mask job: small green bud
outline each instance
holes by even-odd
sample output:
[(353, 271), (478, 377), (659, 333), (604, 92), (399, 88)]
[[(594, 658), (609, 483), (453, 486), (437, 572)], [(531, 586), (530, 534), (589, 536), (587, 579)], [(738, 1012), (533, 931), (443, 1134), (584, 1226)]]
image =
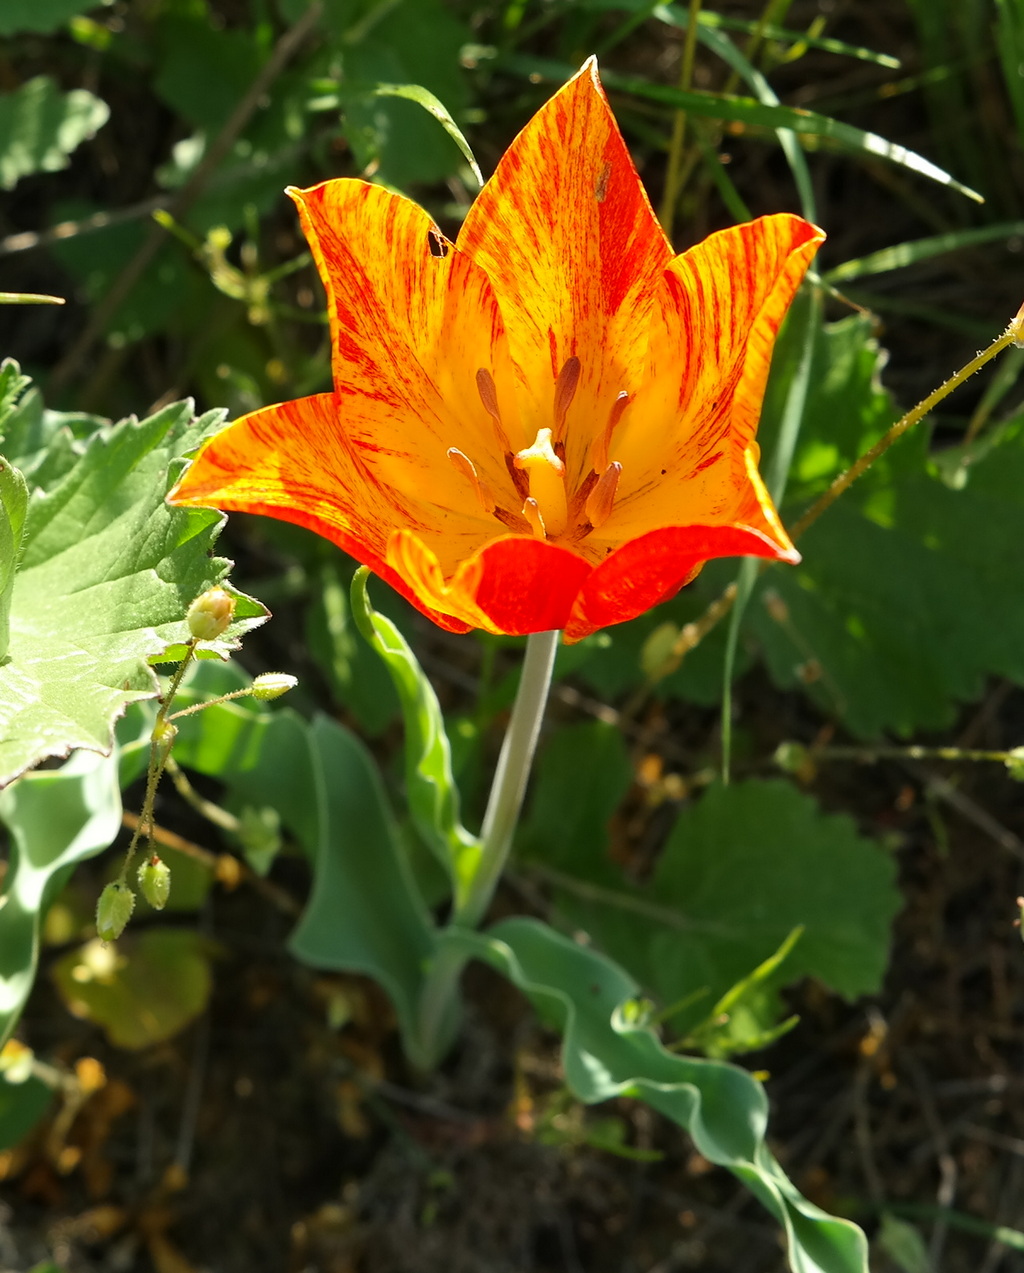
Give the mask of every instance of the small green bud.
[(1004, 763), (1010, 777), (1017, 781), (1024, 781), (1024, 746), (1020, 746), (1015, 748), (1008, 752)]
[(783, 741), (776, 749), (774, 756), (775, 764), (784, 772), (792, 774), (798, 774), (805, 771), (810, 763), (810, 756), (808, 750), (803, 744), (793, 741)]
[(168, 901), (170, 892), (170, 869), (164, 861), (154, 854), (142, 862), (138, 871), (138, 881), (142, 894), (151, 907), (157, 910), (162, 910)]
[(228, 627), (232, 619), (236, 603), (234, 597), (222, 588), (217, 587), (208, 590), (192, 602), (187, 613), (187, 620), (192, 636), (198, 640), (209, 641), (219, 637)]
[(161, 763), (165, 763), (178, 732), (177, 728), (171, 721), (164, 719), (158, 719), (154, 725), (152, 740), (158, 757)]
[(133, 912), (135, 901), (135, 895), (127, 885), (119, 881), (114, 881), (106, 886), (100, 896), (97, 907), (96, 920), (97, 935), (105, 942), (113, 941), (122, 934)]
[(251, 688), (252, 697), (260, 701), (268, 701), (278, 698), (293, 688), (298, 684), (298, 679), (293, 675), (281, 673), (264, 673), (254, 679)]

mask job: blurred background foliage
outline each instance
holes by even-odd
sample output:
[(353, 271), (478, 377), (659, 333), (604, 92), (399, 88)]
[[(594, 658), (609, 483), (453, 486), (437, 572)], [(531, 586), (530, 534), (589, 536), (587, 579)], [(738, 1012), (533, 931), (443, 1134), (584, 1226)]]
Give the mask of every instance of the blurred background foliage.
[[(358, 175), (412, 195), (454, 236), (477, 187), (465, 140), (486, 176), (529, 115), (593, 52), (647, 190), (680, 251), (742, 216), (793, 209), (817, 220), (830, 235), (777, 352), (761, 432), (767, 472), (791, 522), (909, 406), (999, 333), (1024, 299), (1024, 7), (1019, 0), (750, 0), (684, 5), (628, 0), (112, 0), (3, 0), (0, 20), (0, 288), (65, 296), (64, 307), (0, 306), (0, 353), (14, 355), (44, 393), (49, 430), (89, 430), (88, 417), (146, 416), (185, 396), (232, 414), (330, 387), (324, 298), (283, 187)], [(1021, 888), (1020, 797), (1001, 758), (1022, 742), (1024, 668), (1022, 354), (1013, 349), (889, 454), (802, 539), (803, 565), (761, 575), (741, 608), (691, 641), (738, 575), (736, 562), (713, 563), (674, 603), (562, 652), (549, 729), (505, 904), (529, 907), (615, 956), (644, 986), (677, 1046), (716, 1057), (752, 1051), (790, 1030), (765, 1061), (780, 1074), (775, 1115), (791, 1172), (816, 1201), (874, 1222), (879, 1269), (996, 1267), (1017, 1243), (1020, 1143), (1014, 1102), (1022, 1039), (1012, 901)], [(354, 631), (347, 604), (351, 562), (296, 528), (234, 516), (220, 546), (238, 561), (234, 581), (272, 607), (275, 622), (246, 640), (245, 668), (295, 671), (302, 683), (286, 713), (242, 705), (210, 710), (184, 729), (178, 758), (191, 808), (165, 793), (158, 808), (184, 928), (141, 925), (130, 960), (113, 963), (90, 937), (90, 901), (106, 876), (106, 859), (68, 883), (43, 926), (45, 979), (26, 1024), (46, 1071), (7, 1053), (21, 1100), (0, 1086), (1, 1174), (33, 1218), (16, 1240), (23, 1254), (50, 1207), (67, 1212), (66, 1267), (92, 1269), (83, 1232), (144, 1245), (159, 1273), (188, 1267), (167, 1176), (140, 1201), (102, 1165), (126, 1140), (116, 1121), (138, 1103), (151, 1136), (179, 1139), (141, 1155), (154, 1177), (169, 1162), (238, 1206), (245, 1234), (218, 1258), (218, 1222), (201, 1213), (190, 1252), (220, 1267), (398, 1268), (413, 1242), (424, 1269), (776, 1268), (770, 1231), (722, 1232), (735, 1195), (624, 1104), (605, 1120), (576, 1112), (521, 1011), (483, 984), (469, 1043), (429, 1098), (406, 1092), (388, 1011), (363, 982), (282, 968), (280, 952), (311, 872), (300, 848), (316, 833), (292, 770), (319, 705), (369, 739), (391, 790), (402, 785), (397, 698), (380, 663)], [(377, 587), (373, 601), (409, 634), (445, 708), (468, 823), (476, 825), (522, 643), (479, 635), (452, 640)], [(230, 1186), (251, 1121), (231, 1114), (223, 1153), (194, 1164), (197, 1118), (215, 1126), (243, 1077), (258, 1114), (302, 1128), (287, 1177), (266, 1145)], [(469, 1103), (489, 1166), (424, 1129), (422, 1099)], [(135, 706), (119, 728), (126, 809), (135, 809), (147, 710)], [(643, 1162), (665, 1157), (654, 1192), (596, 1166), (610, 1150)], [(444, 883), (411, 826), (401, 835), (423, 895), (440, 902)], [(471, 1242), (455, 1216), (495, 1205), (488, 1181), (509, 1198), (492, 1228)], [(238, 685), (236, 669), (201, 668), (186, 692), (196, 698)], [(42, 1141), (23, 1141), (56, 1087), (65, 1101)], [(229, 1007), (232, 1029), (209, 1059), (210, 1002)], [(75, 1112), (91, 1097), (108, 1119), (89, 1142)], [(137, 1052), (160, 1070), (172, 1099), (153, 1100)], [(86, 773), (68, 786), (69, 818), (84, 817)], [(513, 1077), (499, 1054), (508, 1031), (519, 1032)], [(198, 1066), (208, 1094), (186, 1098)], [(725, 745), (735, 781), (719, 783)], [(967, 768), (971, 748), (995, 759)], [(502, 1264), (515, 1242), (531, 1255)], [(203, 799), (225, 816), (203, 822)]]

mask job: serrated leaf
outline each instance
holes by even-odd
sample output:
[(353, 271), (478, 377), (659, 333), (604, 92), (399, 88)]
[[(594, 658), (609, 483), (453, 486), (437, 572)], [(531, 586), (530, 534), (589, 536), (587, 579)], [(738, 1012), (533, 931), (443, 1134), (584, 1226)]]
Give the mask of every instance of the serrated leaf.
[[(822, 708), (864, 738), (948, 726), (960, 703), (978, 697), (986, 677), (999, 674), (1024, 684), (1024, 593), (1012, 582), (1019, 577), (1019, 545), (1024, 537), (1024, 419), (1004, 426), (998, 446), (977, 448), (958, 490), (929, 458), (926, 426), (902, 439), (801, 538), (802, 564), (766, 575), (746, 617), (764, 648), (772, 676), (781, 686), (801, 685)], [(822, 330), (816, 351), (807, 410), (808, 428), (796, 455), (791, 482), (794, 506), (783, 515), (791, 521), (855, 457), (882, 434), (899, 413), (877, 379), (882, 360), (867, 319), (855, 317)]]
[(28, 488), (24, 477), (20, 471), (0, 456), (0, 664), (6, 656), (9, 646), (10, 608), (28, 502)]
[(66, 167), (71, 153), (84, 141), (92, 137), (110, 116), (105, 102), (82, 88), (62, 94), (53, 78), (38, 75), (12, 93), (0, 96), (0, 187), (11, 190), (22, 177), (39, 172), (52, 172)]
[(10, 830), (12, 847), (0, 913), (0, 1045), (10, 1035), (33, 983), (38, 956), (40, 926), (49, 903), (74, 865), (107, 849), (120, 829), (121, 808), (116, 759), (80, 751), (60, 769), (30, 773), (0, 793), (0, 818)]
[(664, 1049), (651, 1029), (629, 1021), (621, 1006), (637, 996), (637, 982), (612, 961), (531, 919), (516, 918), (498, 924), (484, 935), (449, 929), (441, 939), (446, 946), (489, 963), (518, 986), (547, 1018), (554, 1017), (564, 1034), (562, 1058), (567, 1085), (578, 1099), (591, 1104), (625, 1094), (640, 1099), (689, 1132), (698, 1151), (710, 1161), (727, 1168), (743, 1181), (784, 1227), (790, 1266), (796, 1273), (867, 1273), (867, 1246), (858, 1227), (830, 1216), (801, 1196), (766, 1146), (767, 1102), (763, 1089), (749, 1073), (723, 1062), (675, 1055)]
[[(224, 517), (212, 511), (171, 509), (163, 497), (180, 468), (179, 458), (221, 423), (217, 412), (194, 420), (189, 404), (179, 402), (142, 421), (129, 420), (100, 429), (84, 442), (70, 465), (62, 464), (49, 487), (32, 489), (24, 530), (22, 554), (11, 601), (9, 658), (0, 668), (0, 786), (48, 755), (62, 756), (78, 746), (106, 752), (112, 745), (112, 723), (130, 701), (156, 696), (158, 684), (146, 660), (190, 639), (184, 613), (196, 595), (222, 580), (230, 563), (210, 553)], [(239, 595), (234, 624), (209, 650), (227, 652), (242, 633), (266, 618), (265, 610), (250, 598)]]
[[(608, 824), (632, 777), (622, 738), (613, 727), (595, 723), (564, 728), (547, 744), (538, 767), (536, 790), (520, 840), (539, 872), (554, 884), (558, 908), (667, 1005), (703, 990), (688, 1020), (693, 1023), (707, 1008), (776, 951), (795, 927), (805, 930), (771, 987), (811, 974), (847, 998), (877, 989), (886, 968), (891, 920), (899, 905), (892, 861), (873, 843), (860, 837), (849, 818), (823, 815), (812, 800), (785, 782), (751, 782), (711, 788), (678, 816), (648, 885), (632, 886), (608, 859)], [(774, 1022), (773, 996), (763, 996), (764, 1028)]]

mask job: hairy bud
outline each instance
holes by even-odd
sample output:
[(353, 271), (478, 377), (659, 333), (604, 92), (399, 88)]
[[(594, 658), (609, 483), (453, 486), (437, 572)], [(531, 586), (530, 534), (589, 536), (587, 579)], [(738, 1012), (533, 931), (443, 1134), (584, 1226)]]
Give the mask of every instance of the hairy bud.
[(187, 612), (187, 621), (192, 636), (198, 640), (209, 641), (219, 637), (228, 627), (232, 619), (236, 603), (234, 597), (223, 588), (216, 587), (208, 590), (193, 601)]
[(96, 922), (97, 934), (104, 941), (113, 941), (122, 934), (133, 912), (135, 901), (135, 895), (127, 885), (119, 881), (114, 881), (106, 886), (101, 894), (97, 905)]

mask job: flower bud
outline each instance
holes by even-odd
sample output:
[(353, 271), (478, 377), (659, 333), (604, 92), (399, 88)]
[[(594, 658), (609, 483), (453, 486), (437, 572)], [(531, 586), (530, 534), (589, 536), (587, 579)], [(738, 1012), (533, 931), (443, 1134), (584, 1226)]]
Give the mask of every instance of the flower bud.
[(145, 860), (139, 867), (138, 880), (141, 892), (150, 906), (157, 910), (162, 910), (168, 901), (170, 890), (170, 869), (164, 861), (154, 854)]
[(97, 907), (96, 920), (97, 935), (105, 942), (113, 941), (122, 934), (134, 910), (135, 895), (127, 885), (119, 881), (114, 881), (106, 886), (100, 896)]
[(293, 688), (298, 684), (298, 679), (293, 675), (282, 673), (264, 673), (254, 679), (251, 688), (251, 696), (260, 701), (268, 701), (278, 698)]
[(1004, 763), (1010, 777), (1017, 781), (1024, 781), (1024, 746), (1020, 746), (1013, 749), (1007, 753)]
[(228, 627), (232, 619), (236, 603), (234, 597), (222, 588), (216, 587), (208, 590), (192, 602), (187, 613), (187, 622), (192, 635), (196, 640), (209, 641), (220, 636)]
[(164, 719), (158, 719), (154, 725), (152, 740), (159, 760), (161, 764), (165, 763), (178, 732), (177, 728), (171, 721)]
[(778, 745), (774, 754), (775, 764), (786, 773), (797, 774), (804, 770), (810, 759), (807, 748), (801, 743), (793, 741), (784, 741)]

